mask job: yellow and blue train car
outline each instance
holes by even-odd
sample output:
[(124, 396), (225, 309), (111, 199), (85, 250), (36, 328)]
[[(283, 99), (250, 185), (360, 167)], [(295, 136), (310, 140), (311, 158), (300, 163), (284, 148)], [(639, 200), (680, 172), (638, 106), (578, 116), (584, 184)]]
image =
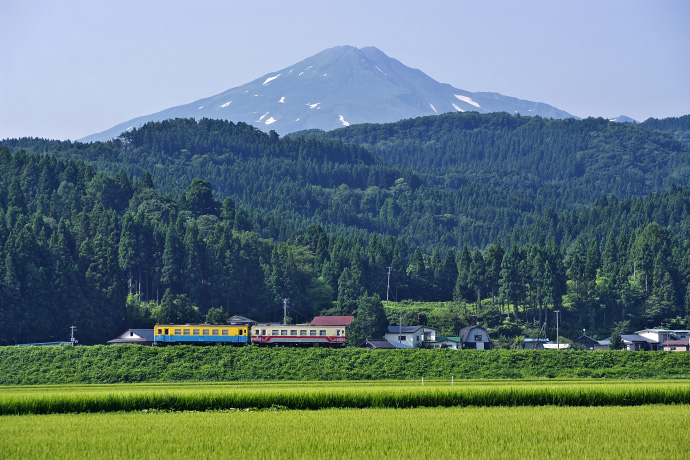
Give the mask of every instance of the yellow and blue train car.
[(197, 344), (201, 345), (206, 344), (247, 345), (250, 339), (249, 328), (247, 325), (222, 325), (200, 324), (170, 325), (158, 324), (154, 326), (154, 345), (158, 346), (170, 344)]

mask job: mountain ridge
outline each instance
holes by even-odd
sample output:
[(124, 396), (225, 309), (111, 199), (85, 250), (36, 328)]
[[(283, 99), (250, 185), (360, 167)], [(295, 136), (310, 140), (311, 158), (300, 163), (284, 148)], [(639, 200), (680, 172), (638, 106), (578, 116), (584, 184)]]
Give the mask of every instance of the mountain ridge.
[(288, 67), (268, 73), (245, 84), (208, 97), (129, 120), (104, 131), (79, 139), (84, 142), (112, 139), (129, 130), (140, 127), (147, 122), (173, 118), (218, 119), (247, 123), (265, 131), (272, 130), (282, 134), (308, 129), (328, 130), (353, 124), (393, 122), (404, 119), (457, 111), (502, 112), (536, 115), (548, 118), (574, 118), (571, 114), (544, 103), (523, 100), (493, 92), (469, 92), (435, 80), (420, 70), (408, 67), (374, 47), (357, 48), (350, 46), (340, 46), (325, 50)]

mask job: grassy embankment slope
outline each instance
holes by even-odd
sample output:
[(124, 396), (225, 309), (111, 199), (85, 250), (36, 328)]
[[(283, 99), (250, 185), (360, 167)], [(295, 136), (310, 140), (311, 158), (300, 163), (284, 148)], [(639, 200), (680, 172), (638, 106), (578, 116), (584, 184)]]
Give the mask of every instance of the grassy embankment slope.
[(517, 351), (501, 350), (479, 351), (429, 350), (304, 349), (247, 347), (243, 348), (181, 346), (161, 348), (134, 346), (111, 346), (67, 347), (0, 347), (0, 385), (87, 383), (91, 384), (106, 383), (204, 381), (214, 382), (248, 380), (341, 380), (422, 379), (540, 378), (690, 378), (690, 353), (653, 352), (639, 353), (620, 351), (589, 352), (571, 351)]

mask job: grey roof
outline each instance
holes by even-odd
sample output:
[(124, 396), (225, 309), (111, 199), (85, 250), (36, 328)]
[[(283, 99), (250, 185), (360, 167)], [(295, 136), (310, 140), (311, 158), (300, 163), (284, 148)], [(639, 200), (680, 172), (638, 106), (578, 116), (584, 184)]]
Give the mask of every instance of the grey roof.
[(620, 336), (622, 340), (630, 342), (637, 342), (654, 343), (658, 343), (655, 341), (647, 338), (636, 334), (628, 334), (626, 335), (622, 335)]
[(412, 333), (418, 331), (419, 329), (425, 327), (423, 326), (417, 325), (419, 326), (388, 326), (387, 331), (387, 333), (395, 334), (400, 332), (403, 333)]
[(487, 330), (480, 326), (475, 326), (469, 326), (464, 328), (460, 330), (459, 335), (463, 342), (467, 342), (469, 340), (467, 340), (469, 335), (473, 329), (480, 329), (486, 332), (487, 336), (490, 337)]
[[(114, 339), (106, 342), (110, 344), (129, 343), (152, 343), (154, 340), (154, 329), (128, 329)], [(130, 336), (130, 332), (133, 333), (140, 337), (134, 337)]]
[(371, 348), (378, 349), (396, 349), (397, 347), (387, 340), (381, 339), (367, 339), (365, 342), (365, 346), (370, 346)]

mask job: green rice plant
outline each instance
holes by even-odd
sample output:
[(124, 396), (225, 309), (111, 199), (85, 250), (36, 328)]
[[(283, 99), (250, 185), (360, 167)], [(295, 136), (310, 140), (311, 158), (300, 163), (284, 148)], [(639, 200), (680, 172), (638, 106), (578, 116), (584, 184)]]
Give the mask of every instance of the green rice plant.
[(484, 458), (501, 459), (532, 458), (538, 459), (675, 458), (690, 445), (690, 432), (679, 427), (670, 429), (668, 421), (685, 419), (690, 406), (684, 405), (670, 406), (654, 405), (635, 407), (488, 407), (389, 409), (330, 409), (318, 411), (209, 412), (199, 413), (130, 412), (126, 413), (0, 416), (0, 459), (145, 458), (150, 459), (205, 458), (337, 459), (344, 458), (388, 459), (421, 456), (428, 458)]
[(301, 410), (314, 410), (328, 408), (391, 408), (477, 406), (632, 406), (652, 404), (690, 404), (690, 382), (665, 380), (649, 381), (549, 381), (471, 381), (451, 386), (449, 381), (426, 381), (423, 387), (420, 382), (320, 382), (298, 383), (188, 384), (100, 385), (0, 387), (0, 414), (38, 414), (128, 411), (149, 409), (178, 411), (189, 410), (203, 411), (208, 410), (282, 407)]

